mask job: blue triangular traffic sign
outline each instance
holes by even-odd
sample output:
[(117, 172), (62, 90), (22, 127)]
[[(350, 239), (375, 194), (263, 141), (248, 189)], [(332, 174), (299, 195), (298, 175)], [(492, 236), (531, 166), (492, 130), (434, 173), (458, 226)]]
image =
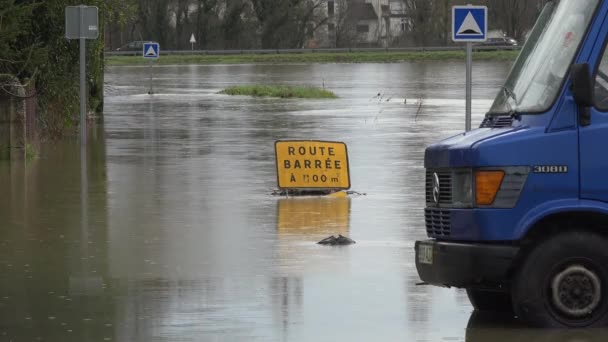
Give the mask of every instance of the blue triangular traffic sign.
[(160, 50), (159, 44), (157, 43), (144, 43), (143, 48), (143, 57), (146, 58), (150, 58), (154, 59), (159, 58)]
[(452, 39), (456, 42), (484, 42), (487, 38), (487, 29), (488, 25), (487, 20), (487, 6), (454, 6), (452, 13)]

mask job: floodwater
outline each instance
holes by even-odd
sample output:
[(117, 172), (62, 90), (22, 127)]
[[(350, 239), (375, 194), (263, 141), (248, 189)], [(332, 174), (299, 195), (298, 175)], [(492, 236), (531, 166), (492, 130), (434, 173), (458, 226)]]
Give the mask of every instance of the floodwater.
[[(414, 241), (425, 237), (423, 222), (424, 193), (423, 154), (425, 145), (460, 132), (464, 126), (464, 63), (442, 63), (195, 66), (154, 67), (154, 96), (148, 95), (148, 67), (111, 67), (106, 70), (105, 126), (90, 129), (85, 168), (81, 168), (81, 151), (76, 141), (65, 141), (43, 147), (37, 160), (0, 164), (0, 335), (0, 341), (509, 341), (528, 339), (544, 341), (605, 341), (608, 335), (600, 332), (554, 332), (527, 330), (510, 318), (476, 317), (463, 291), (419, 286), (414, 263)], [(276, 184), (274, 142), (280, 139), (314, 139), (344, 141), (348, 144), (352, 189), (362, 194), (343, 198), (287, 198), (271, 196)], [(340, 95), (338, 100), (253, 99), (216, 94), (229, 85), (251, 83), (307, 84), (326, 87)], [(474, 70), (474, 126), (478, 125), (510, 67), (507, 63), (478, 62)], [(320, 246), (314, 242), (338, 233), (352, 237), (358, 244), (345, 247)]]

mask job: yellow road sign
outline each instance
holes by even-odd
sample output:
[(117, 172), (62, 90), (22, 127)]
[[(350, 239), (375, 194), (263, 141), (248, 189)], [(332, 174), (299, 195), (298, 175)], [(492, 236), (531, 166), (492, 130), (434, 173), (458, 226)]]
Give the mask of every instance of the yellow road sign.
[(275, 147), (278, 184), (279, 188), (286, 189), (349, 189), (350, 185), (348, 156), (346, 144), (342, 142), (310, 141), (276, 141)]

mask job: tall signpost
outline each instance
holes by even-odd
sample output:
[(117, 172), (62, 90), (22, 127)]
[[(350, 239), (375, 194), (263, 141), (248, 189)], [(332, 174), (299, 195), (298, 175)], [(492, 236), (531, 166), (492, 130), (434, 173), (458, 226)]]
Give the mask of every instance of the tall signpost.
[(455, 42), (466, 42), (466, 108), (465, 129), (467, 132), (471, 130), (472, 92), (472, 47), (474, 42), (483, 42), (487, 40), (487, 29), (488, 25), (487, 18), (487, 6), (476, 6), (468, 5), (466, 6), (454, 6), (452, 9), (452, 40)]
[[(65, 10), (65, 35), (67, 39), (79, 39), (80, 43), (80, 142), (81, 176), (81, 252), (83, 256), (82, 273), (80, 278), (70, 279), (70, 286), (72, 291), (72, 283), (89, 284), (86, 281), (77, 282), (78, 279), (87, 279), (89, 273), (88, 256), (88, 242), (89, 238), (88, 221), (88, 186), (87, 157), (86, 144), (87, 140), (86, 107), (87, 94), (86, 87), (86, 39), (97, 39), (99, 36), (98, 13), (98, 7), (79, 5), (81, 6), (68, 6)], [(88, 294), (88, 285), (85, 285), (83, 291)]]
[(68, 6), (65, 10), (65, 35), (67, 39), (80, 39), (80, 132), (81, 145), (86, 145), (86, 39), (97, 39), (99, 35), (98, 14), (98, 8), (93, 6), (87, 6), (81, 5), (79, 6)]
[(143, 48), (143, 58), (150, 60), (149, 65), (150, 65), (149, 70), (149, 86), (150, 86), (148, 94), (153, 96), (153, 68), (152, 70), (154, 60), (159, 58), (160, 52), (160, 47), (158, 43), (152, 42), (147, 42), (149, 43), (144, 43)]

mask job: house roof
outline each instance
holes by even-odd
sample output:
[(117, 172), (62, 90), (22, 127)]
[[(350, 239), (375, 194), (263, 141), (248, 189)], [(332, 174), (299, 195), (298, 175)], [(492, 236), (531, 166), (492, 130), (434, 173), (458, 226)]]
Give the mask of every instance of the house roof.
[(389, 5), (381, 5), (382, 16), (390, 16), (391, 12), (390, 7)]
[(355, 2), (351, 4), (351, 17), (356, 20), (375, 20), (379, 18), (372, 4), (370, 3)]

